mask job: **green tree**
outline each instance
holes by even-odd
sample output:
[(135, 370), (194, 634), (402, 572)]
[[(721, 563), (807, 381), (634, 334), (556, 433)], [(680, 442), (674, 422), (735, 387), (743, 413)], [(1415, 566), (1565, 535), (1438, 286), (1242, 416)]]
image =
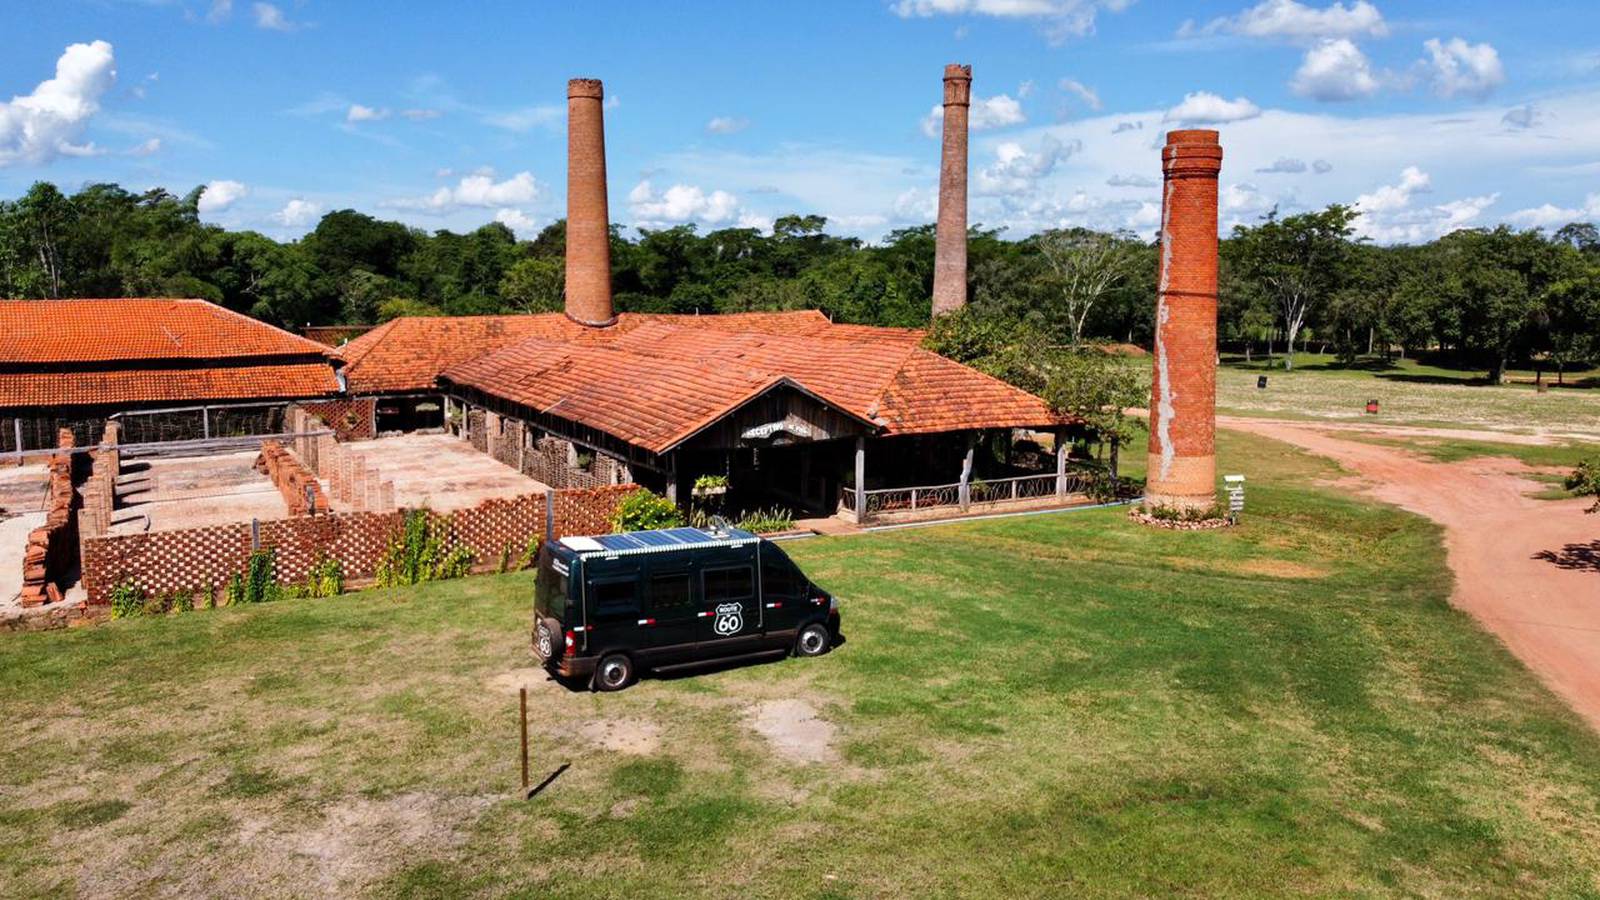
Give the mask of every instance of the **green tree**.
[(1274, 208), (1258, 226), (1236, 226), (1232, 234), (1233, 254), (1243, 276), (1257, 280), (1266, 296), (1275, 304), (1287, 338), (1285, 367), (1292, 370), (1295, 340), (1309, 317), (1339, 289), (1350, 251), (1355, 212), (1348, 207), (1333, 205), (1324, 210), (1279, 219)]
[(528, 257), (518, 261), (508, 268), (499, 285), (500, 296), (508, 306), (529, 313), (558, 311), (562, 309), (565, 271), (564, 262), (560, 259), (545, 257)]

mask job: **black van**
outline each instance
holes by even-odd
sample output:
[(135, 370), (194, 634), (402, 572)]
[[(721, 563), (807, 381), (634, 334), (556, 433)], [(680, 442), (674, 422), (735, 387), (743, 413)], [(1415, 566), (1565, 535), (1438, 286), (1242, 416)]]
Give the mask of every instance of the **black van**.
[(835, 599), (808, 580), (778, 546), (751, 533), (718, 523), (712, 529), (676, 528), (588, 537), (568, 537), (545, 543), (538, 558), (533, 639), (535, 654), (557, 675), (573, 679), (588, 678), (591, 687), (610, 692), (630, 684), (639, 669), (662, 670), (728, 658), (792, 650), (797, 656), (818, 656), (829, 650), (838, 636), (839, 615)]

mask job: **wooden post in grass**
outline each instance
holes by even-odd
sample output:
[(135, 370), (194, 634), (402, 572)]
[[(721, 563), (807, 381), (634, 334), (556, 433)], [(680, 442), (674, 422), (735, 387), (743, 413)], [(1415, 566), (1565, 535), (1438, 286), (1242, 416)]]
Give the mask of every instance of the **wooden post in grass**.
[(521, 776), (522, 790), (525, 800), (528, 794), (529, 786), (529, 766), (527, 720), (527, 701), (526, 686), (519, 687), (520, 713)]

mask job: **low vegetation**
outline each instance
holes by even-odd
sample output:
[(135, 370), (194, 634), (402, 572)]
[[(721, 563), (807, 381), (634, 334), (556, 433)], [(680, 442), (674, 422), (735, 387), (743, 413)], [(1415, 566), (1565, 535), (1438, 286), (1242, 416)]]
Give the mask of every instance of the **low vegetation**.
[(473, 560), (471, 550), (461, 545), (451, 546), (448, 540), (448, 527), (444, 519), (425, 509), (408, 510), (401, 530), (395, 537), (376, 568), (374, 579), (377, 586), (386, 587), (409, 585), (461, 577), (470, 571)]
[[(283, 894), (831, 897), (939, 895), (1255, 895), (1594, 896), (1600, 885), (1600, 741), (1491, 638), (1445, 602), (1450, 585), (1436, 528), (1418, 518), (1315, 487), (1338, 470), (1269, 441), (1223, 433), (1221, 467), (1250, 471), (1250, 504), (1240, 526), (1210, 533), (1147, 529), (1116, 508), (787, 543), (806, 572), (843, 597), (845, 643), (827, 656), (644, 681), (617, 696), (565, 691), (531, 668), (527, 634), (532, 573), (516, 573), (349, 594), (330, 602), (244, 605), (201, 616), (12, 636), (0, 649), (0, 882), (17, 895)], [(817, 762), (801, 761), (755, 726), (774, 701), (799, 701), (833, 732)], [(555, 777), (533, 801), (518, 799), (517, 685), (529, 684), (534, 780)]]

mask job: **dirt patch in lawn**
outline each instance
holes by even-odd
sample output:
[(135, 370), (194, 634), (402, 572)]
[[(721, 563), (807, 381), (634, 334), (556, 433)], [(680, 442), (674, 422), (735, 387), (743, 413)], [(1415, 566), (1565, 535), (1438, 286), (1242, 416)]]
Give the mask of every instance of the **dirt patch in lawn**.
[(660, 728), (656, 723), (639, 718), (593, 720), (581, 725), (576, 732), (581, 739), (602, 749), (636, 755), (649, 755), (655, 753), (660, 744)]
[(776, 753), (786, 760), (798, 763), (829, 762), (838, 759), (832, 743), (837, 729), (833, 724), (819, 717), (814, 707), (808, 701), (797, 699), (766, 700), (749, 708), (747, 716), (750, 726), (765, 738)]
[(1258, 559), (1240, 562), (1231, 567), (1238, 571), (1249, 574), (1275, 578), (1304, 579), (1319, 579), (1327, 577), (1330, 573), (1326, 568), (1289, 560)]
[(379, 800), (356, 798), (328, 807), (321, 827), (298, 833), (288, 841), (294, 855), (308, 861), (322, 887), (341, 894), (380, 878), (402, 860), (414, 857), (419, 852), (431, 856), (460, 845), (464, 840), (464, 830), (493, 800), (488, 797), (444, 798), (417, 793)]

